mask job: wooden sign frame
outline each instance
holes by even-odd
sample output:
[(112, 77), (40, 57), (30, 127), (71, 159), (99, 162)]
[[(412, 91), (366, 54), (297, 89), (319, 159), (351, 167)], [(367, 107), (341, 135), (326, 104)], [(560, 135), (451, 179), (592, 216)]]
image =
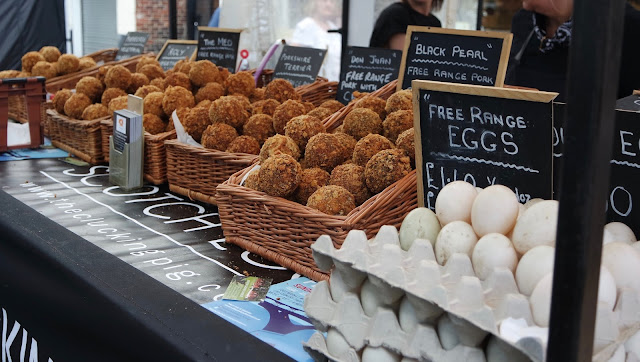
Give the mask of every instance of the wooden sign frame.
[(221, 32), (237, 33), (241, 33), (244, 29), (238, 29), (222, 28), (214, 27), (202, 26), (198, 26), (198, 30), (201, 31)]
[(198, 43), (197, 40), (181, 40), (170, 39), (166, 40), (163, 46), (156, 57), (156, 60), (159, 60), (161, 55), (163, 54), (168, 44), (183, 44), (196, 45), (196, 47), (193, 53), (189, 58), (189, 60), (194, 61), (198, 50), (197, 47)]
[(502, 39), (502, 46), (498, 69), (496, 76), (496, 84), (492, 87), (503, 87), (510, 54), (511, 43), (512, 45), (513, 34), (506, 32), (484, 31), (449, 29), (430, 27), (412, 26), (408, 26), (406, 34), (401, 63), (398, 78), (397, 91), (402, 90), (402, 85), (404, 80), (407, 55), (410, 44), (411, 37), (414, 32), (442, 34), (466, 36), (490, 38), (495, 39)]
[[(435, 91), (468, 95), (486, 96), (488, 97), (548, 103), (557, 97), (559, 93), (540, 91), (506, 88), (453, 83), (434, 81), (412, 80), (412, 98), (414, 119), (415, 151), (415, 160), (417, 175), (418, 206), (425, 207), (424, 202), (423, 166), (421, 130), (419, 94), (421, 90)], [(548, 154), (552, 157), (553, 151), (553, 145)]]

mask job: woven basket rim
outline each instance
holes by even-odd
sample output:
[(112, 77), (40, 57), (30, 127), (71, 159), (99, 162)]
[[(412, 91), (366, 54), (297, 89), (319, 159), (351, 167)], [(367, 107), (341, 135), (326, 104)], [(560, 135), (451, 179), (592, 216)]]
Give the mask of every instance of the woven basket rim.
[(189, 152), (207, 155), (219, 159), (225, 159), (243, 161), (251, 161), (252, 163), (259, 158), (259, 155), (248, 154), (244, 153), (233, 153), (222, 151), (210, 149), (203, 147), (199, 147), (191, 145), (186, 144), (182, 142), (177, 139), (165, 140), (165, 145), (168, 145), (185, 149)]
[(82, 126), (86, 127), (95, 126), (99, 126), (101, 122), (105, 120), (109, 120), (112, 116), (106, 116), (91, 120), (82, 120), (69, 117), (65, 115), (61, 114), (54, 109), (46, 109), (46, 113), (52, 117), (65, 121), (77, 126)]

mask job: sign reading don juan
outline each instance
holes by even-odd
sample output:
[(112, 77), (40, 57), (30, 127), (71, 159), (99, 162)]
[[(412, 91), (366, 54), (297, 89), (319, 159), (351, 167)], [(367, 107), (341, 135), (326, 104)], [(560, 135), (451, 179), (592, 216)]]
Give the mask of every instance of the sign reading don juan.
[(161, 66), (165, 71), (173, 68), (173, 67), (177, 62), (186, 58), (194, 61), (197, 49), (197, 41), (193, 40), (170, 40), (172, 39), (166, 41), (156, 58), (159, 62)]
[(149, 33), (137, 32), (129, 32), (125, 37), (122, 42), (120, 46), (117, 54), (115, 60), (120, 60), (132, 57), (141, 54), (144, 50), (145, 45), (149, 37)]
[(541, 92), (428, 81), (413, 81), (414, 126), (416, 133), (416, 166), (418, 174), (418, 200), (420, 205), (434, 210), (436, 197), (441, 189), (449, 182), (462, 180), (482, 188), (496, 184), (501, 184), (511, 188), (522, 203), (534, 198), (550, 199), (552, 195), (552, 101), (558, 93)]
[(402, 52), (398, 50), (376, 48), (354, 47), (347, 47), (346, 54), (342, 55), (341, 64), (340, 81), (338, 87), (336, 99), (344, 104), (349, 103), (353, 98), (353, 92), (356, 91), (369, 93), (374, 91), (393, 80), (397, 79), (399, 70)]
[(504, 81), (512, 39), (512, 33), (461, 30), (408, 26), (398, 84), (398, 90), (410, 88), (413, 79), (426, 80), (501, 87)]
[(321, 67), (327, 50), (313, 48), (301, 47), (285, 45), (274, 70), (273, 78), (282, 78), (288, 80), (295, 87), (307, 84), (311, 84), (315, 81)]
[(198, 27), (199, 32), (198, 39), (198, 45), (197, 60), (209, 60), (219, 66), (227, 68), (231, 73), (235, 72), (237, 60), (241, 29), (227, 29), (208, 27)]

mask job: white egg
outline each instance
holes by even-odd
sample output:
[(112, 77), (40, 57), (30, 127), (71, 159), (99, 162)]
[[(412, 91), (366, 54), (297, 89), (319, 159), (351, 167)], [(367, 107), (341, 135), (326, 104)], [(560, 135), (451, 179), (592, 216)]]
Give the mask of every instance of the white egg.
[(516, 268), (516, 272), (515, 276), (518, 287), (521, 293), (527, 296), (531, 295), (532, 292), (538, 282), (547, 274), (553, 271), (555, 254), (555, 248), (546, 245), (542, 245), (533, 248), (523, 255)]
[(604, 226), (603, 235), (603, 244), (607, 244), (611, 242), (623, 242), (629, 244), (636, 243), (637, 239), (632, 229), (625, 224), (620, 222), (610, 222)]
[(600, 272), (599, 280), (598, 297), (598, 301), (600, 302), (607, 303), (612, 311), (615, 306), (617, 295), (617, 289), (615, 279), (608, 269), (601, 265)]
[(549, 327), (549, 321), (551, 305), (551, 298), (553, 278), (553, 274), (549, 273), (542, 278), (535, 287), (531, 295), (530, 300), (532, 314), (534, 321), (538, 326), (545, 327)]
[(494, 269), (501, 267), (507, 268), (514, 274), (518, 261), (516, 252), (510, 240), (504, 235), (497, 233), (491, 233), (480, 238), (474, 247), (471, 258), (474, 270), (477, 276), (482, 280), (486, 279)]
[(333, 328), (329, 328), (327, 332), (326, 343), (329, 354), (334, 357), (339, 357), (347, 352), (351, 348), (348, 343), (344, 337), (337, 329)]
[(485, 352), (487, 361), (496, 362), (529, 362), (531, 359), (527, 357), (515, 347), (510, 345), (506, 342), (494, 336), (491, 336), (488, 341)]
[(603, 246), (602, 253), (602, 265), (608, 269), (614, 277), (617, 288), (631, 288), (637, 291), (640, 291), (640, 262), (640, 254), (631, 245), (621, 242), (611, 242)]
[(443, 227), (437, 237), (435, 247), (435, 253), (438, 264), (445, 265), (450, 256), (456, 253), (462, 253), (470, 256), (477, 241), (477, 237), (472, 226), (463, 221), (453, 221)]
[(525, 210), (534, 205), (542, 201), (544, 201), (544, 199), (540, 198), (534, 198), (532, 199), (531, 199), (524, 204)]
[(419, 238), (429, 240), (434, 246), (436, 238), (441, 227), (436, 214), (428, 208), (420, 207), (409, 212), (404, 219), (400, 228), (399, 234), (400, 244), (403, 250), (409, 250), (414, 240)]
[(473, 185), (464, 181), (454, 181), (444, 186), (440, 191), (436, 199), (435, 206), (436, 214), (442, 226), (454, 221), (462, 221), (471, 224), (471, 210), (473, 202), (478, 193)]
[(368, 278), (363, 284), (361, 288), (360, 295), (360, 300), (363, 310), (367, 316), (373, 316), (377, 311), (377, 309), (383, 305), (381, 298), (378, 297), (378, 290), (373, 283), (372, 284)]
[(417, 316), (414, 308), (409, 299), (405, 296), (400, 303), (398, 314), (398, 320), (402, 329), (409, 334), (414, 332), (418, 324)]
[(542, 245), (554, 246), (556, 235), (558, 211), (558, 201), (552, 200), (545, 200), (537, 203), (526, 210), (517, 221), (513, 230), (512, 241), (517, 252), (521, 254), (524, 254), (535, 246)]
[(437, 326), (437, 331), (440, 342), (442, 346), (445, 350), (450, 350), (460, 343), (455, 327), (448, 314), (444, 313), (438, 321)]
[(362, 355), (362, 362), (399, 362), (401, 358), (400, 356), (382, 347), (376, 347), (368, 346), (363, 349)]
[(516, 222), (519, 210), (519, 204), (515, 193), (510, 189), (502, 185), (494, 185), (486, 188), (477, 195), (472, 205), (471, 218), (471, 223), (477, 235), (481, 237), (487, 234), (494, 232), (505, 234), (509, 233), (514, 226)]
[(638, 242), (634, 242), (632, 245), (633, 248), (640, 253), (640, 241), (636, 241)]

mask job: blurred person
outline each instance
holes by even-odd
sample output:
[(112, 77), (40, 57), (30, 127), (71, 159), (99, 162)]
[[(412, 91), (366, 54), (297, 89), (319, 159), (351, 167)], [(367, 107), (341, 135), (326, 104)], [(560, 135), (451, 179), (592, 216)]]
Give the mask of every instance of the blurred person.
[(438, 11), (441, 7), (444, 0), (404, 0), (390, 5), (381, 12), (374, 26), (370, 41), (370, 47), (387, 48), (399, 50), (403, 50), (407, 26), (411, 25), (435, 27), (442, 27), (440, 20), (432, 14), (432, 11)]
[(319, 75), (326, 78), (330, 81), (339, 81), (340, 67), (340, 58), (342, 42), (340, 33), (329, 33), (328, 30), (337, 30), (340, 26), (340, 12), (336, 0), (308, 0), (305, 6), (306, 17), (296, 24), (292, 37), (289, 43), (291, 45), (309, 47), (327, 50), (325, 59)]

